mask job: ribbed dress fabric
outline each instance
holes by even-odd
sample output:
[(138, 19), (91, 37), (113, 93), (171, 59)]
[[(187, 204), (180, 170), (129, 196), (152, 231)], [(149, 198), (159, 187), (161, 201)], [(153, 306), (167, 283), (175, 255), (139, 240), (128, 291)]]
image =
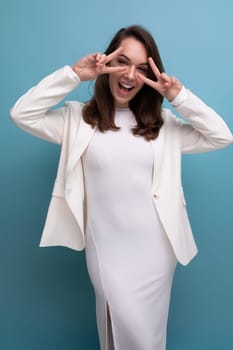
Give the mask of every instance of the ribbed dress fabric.
[(166, 331), (171, 288), (176, 262), (176, 258), (158, 217), (153, 203), (152, 192), (153, 152), (152, 144), (142, 137), (133, 135), (131, 129), (136, 123), (133, 113), (127, 108), (120, 108), (115, 110), (115, 124), (121, 128), (119, 131), (95, 132), (89, 144), (82, 157), (84, 173), (87, 208), (86, 227), (85, 231), (86, 239), (86, 259), (89, 275), (95, 291), (97, 324), (101, 350), (166, 350)]

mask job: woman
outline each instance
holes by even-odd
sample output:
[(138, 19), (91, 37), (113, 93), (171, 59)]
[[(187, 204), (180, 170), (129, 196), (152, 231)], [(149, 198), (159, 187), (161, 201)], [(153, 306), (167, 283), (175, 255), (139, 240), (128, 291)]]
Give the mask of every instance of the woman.
[[(19, 127), (36, 136), (61, 145), (61, 153), (57, 176), (40, 246), (63, 245), (80, 251), (85, 246), (88, 271), (95, 290), (98, 331), (102, 350), (164, 350), (166, 346), (166, 331), (171, 285), (177, 261), (185, 265), (194, 257), (197, 251), (187, 215), (181, 181), (181, 153), (204, 152), (224, 147), (232, 142), (233, 137), (223, 120), (208, 106), (184, 87), (176, 78), (166, 76), (156, 44), (150, 34), (140, 26), (132, 26), (120, 30), (115, 36), (104, 54), (99, 53), (91, 54), (81, 59), (72, 66), (66, 66), (45, 78), (17, 101), (11, 112), (12, 119)], [(49, 109), (59, 102), (82, 81), (96, 79), (94, 95), (88, 103), (66, 102), (64, 108)], [(188, 123), (176, 118), (170, 110), (160, 107), (165, 96), (181, 116), (187, 119)]]

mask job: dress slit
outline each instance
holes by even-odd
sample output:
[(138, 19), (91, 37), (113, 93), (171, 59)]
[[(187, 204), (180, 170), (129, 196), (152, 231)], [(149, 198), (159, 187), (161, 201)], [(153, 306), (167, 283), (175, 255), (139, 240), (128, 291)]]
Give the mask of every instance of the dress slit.
[(106, 338), (107, 349), (105, 350), (116, 350), (116, 348), (114, 344), (113, 327), (112, 319), (109, 305), (106, 301), (106, 305), (106, 336), (107, 340)]
[(93, 283), (96, 279), (96, 286), (98, 286), (95, 291), (96, 293), (96, 307), (97, 325), (99, 336), (101, 350), (116, 350), (117, 348), (114, 341), (113, 330), (113, 322), (109, 304), (105, 295), (105, 291), (103, 277), (101, 271), (102, 271), (101, 262), (99, 258), (98, 250), (92, 233), (91, 224), (87, 224), (86, 237), (88, 244), (88, 248), (86, 248), (86, 256), (91, 249), (92, 258), (92, 262), (95, 266), (95, 276), (89, 272), (90, 277), (93, 278)]

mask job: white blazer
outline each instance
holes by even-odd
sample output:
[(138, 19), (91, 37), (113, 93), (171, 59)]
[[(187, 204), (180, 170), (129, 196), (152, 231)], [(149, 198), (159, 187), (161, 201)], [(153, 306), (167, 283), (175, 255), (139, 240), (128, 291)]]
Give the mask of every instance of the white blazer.
[[(81, 157), (95, 131), (92, 127), (83, 120), (82, 115), (83, 104), (78, 102), (66, 102), (64, 107), (55, 110), (50, 108), (59, 102), (81, 82), (70, 66), (65, 66), (45, 78), (36, 86), (31, 89), (17, 101), (10, 112), (11, 117), (18, 126), (28, 132), (38, 137), (61, 145), (61, 151), (59, 165), (41, 241), (39, 246), (50, 246), (61, 245), (77, 250), (82, 250), (85, 246), (85, 197), (83, 171)], [(185, 266), (196, 255), (197, 250), (191, 229), (186, 209), (186, 205), (181, 182), (181, 153), (192, 153), (205, 152), (225, 147), (233, 141), (233, 136), (221, 117), (187, 89), (186, 98), (176, 109), (181, 116), (187, 119), (188, 123), (174, 116), (169, 109), (163, 109), (162, 114), (164, 122), (158, 138), (152, 141), (154, 152), (154, 171), (151, 196), (162, 224), (179, 262)]]

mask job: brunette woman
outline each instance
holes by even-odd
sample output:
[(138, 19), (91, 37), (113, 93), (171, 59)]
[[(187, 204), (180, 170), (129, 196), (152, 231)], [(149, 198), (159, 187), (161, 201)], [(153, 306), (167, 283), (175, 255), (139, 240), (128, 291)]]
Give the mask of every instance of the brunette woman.
[[(112, 40), (105, 53), (93, 53), (77, 61), (72, 67), (66, 66), (48, 76), (19, 99), (11, 111), (11, 117), (18, 126), (36, 136), (61, 145), (61, 155), (52, 197), (40, 246), (62, 245), (78, 250), (86, 248), (86, 260), (89, 273), (95, 292), (98, 333), (102, 350), (164, 350), (166, 346), (166, 330), (172, 281), (177, 261), (184, 265), (188, 264), (197, 252), (187, 215), (181, 180), (181, 153), (193, 153), (209, 151), (224, 147), (233, 141), (232, 134), (220, 116), (186, 88), (175, 77), (170, 77), (165, 73), (158, 49), (150, 33), (137, 25), (119, 30)], [(67, 102), (63, 108), (51, 109), (82, 82), (96, 79), (94, 94), (89, 103)], [(161, 107), (164, 96), (187, 122), (173, 115), (171, 111)]]

